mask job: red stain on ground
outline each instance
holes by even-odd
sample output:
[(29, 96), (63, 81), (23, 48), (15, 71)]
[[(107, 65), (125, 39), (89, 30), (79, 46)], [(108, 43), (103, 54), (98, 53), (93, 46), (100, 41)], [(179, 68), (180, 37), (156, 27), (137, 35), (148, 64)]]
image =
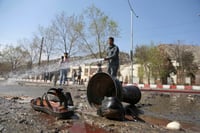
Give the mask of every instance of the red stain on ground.
[(78, 122), (77, 123), (73, 123), (72, 127), (69, 128), (69, 133), (109, 133), (109, 132), (101, 128), (95, 127), (97, 126), (92, 126), (86, 123), (82, 123)]

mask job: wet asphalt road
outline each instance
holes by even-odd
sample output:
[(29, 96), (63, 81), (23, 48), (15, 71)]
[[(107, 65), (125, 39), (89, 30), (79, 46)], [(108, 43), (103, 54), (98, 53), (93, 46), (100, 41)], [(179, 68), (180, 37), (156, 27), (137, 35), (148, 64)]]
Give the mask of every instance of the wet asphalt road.
[(49, 86), (41, 86), (40, 84), (28, 85), (29, 86), (22, 84), (24, 83), (20, 83), (13, 81), (0, 81), (0, 96), (22, 96), (37, 97), (42, 96), (44, 93), (45, 92), (49, 89)]
[[(137, 105), (137, 106), (142, 113), (148, 116), (165, 119), (170, 121), (174, 121), (174, 120), (193, 125), (196, 125), (196, 127), (200, 127), (200, 95), (198, 94), (176, 93), (146, 92), (142, 92), (142, 98), (138, 104)], [(19, 83), (12, 81), (0, 81), (0, 96), (28, 96), (33, 98), (41, 96), (51, 87), (49, 86), (43, 86), (40, 84), (24, 85), (23, 83)]]
[(140, 103), (144, 105), (142, 108), (142, 111), (143, 109), (145, 115), (152, 116), (159, 118), (168, 119), (166, 120), (174, 121), (174, 120), (188, 123), (189, 124), (195, 124), (200, 125), (200, 114), (199, 116), (200, 110), (200, 95), (198, 94), (178, 93), (154, 93), (150, 92), (152, 93), (143, 93), (143, 97), (140, 102)]

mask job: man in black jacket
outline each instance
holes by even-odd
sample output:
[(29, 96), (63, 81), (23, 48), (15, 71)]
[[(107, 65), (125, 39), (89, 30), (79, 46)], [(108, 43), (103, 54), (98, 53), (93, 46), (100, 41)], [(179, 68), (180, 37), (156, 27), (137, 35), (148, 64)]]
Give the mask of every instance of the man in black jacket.
[(107, 57), (103, 59), (107, 61), (108, 61), (108, 72), (112, 77), (116, 77), (117, 76), (117, 72), (119, 68), (119, 50), (118, 45), (117, 47), (114, 43), (114, 39), (113, 37), (109, 37), (108, 41), (109, 45), (108, 49), (107, 50)]

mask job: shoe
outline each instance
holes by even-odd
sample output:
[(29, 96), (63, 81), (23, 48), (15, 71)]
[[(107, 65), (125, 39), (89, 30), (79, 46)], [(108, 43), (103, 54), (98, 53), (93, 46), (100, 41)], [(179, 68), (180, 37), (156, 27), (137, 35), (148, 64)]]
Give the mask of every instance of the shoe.
[[(32, 99), (30, 102), (32, 108), (37, 111), (41, 111), (48, 114), (58, 118), (61, 119), (67, 119), (71, 118), (74, 114), (74, 109), (72, 108), (68, 108), (68, 102), (67, 98), (63, 92), (62, 89), (51, 88), (46, 92), (48, 93), (43, 93), (45, 94), (41, 97), (35, 98), (37, 99)], [(49, 95), (52, 95), (58, 98), (59, 100), (57, 101), (49, 99)], [(64, 105), (61, 104), (64, 103)], [(72, 102), (73, 104), (73, 101)]]

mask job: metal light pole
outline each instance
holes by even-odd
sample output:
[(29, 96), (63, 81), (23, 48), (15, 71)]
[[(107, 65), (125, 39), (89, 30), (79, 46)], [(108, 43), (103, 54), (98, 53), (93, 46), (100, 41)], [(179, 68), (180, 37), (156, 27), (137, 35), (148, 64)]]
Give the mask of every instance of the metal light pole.
[(130, 6), (131, 16), (131, 49), (130, 53), (131, 57), (131, 82), (133, 85), (133, 48), (134, 50), (133, 45), (133, 15), (135, 15), (138, 19), (138, 17), (134, 11), (131, 5), (129, 0), (128, 0), (129, 8)]
[(132, 55), (131, 60), (131, 82), (133, 85), (133, 12), (131, 9), (131, 57)]

